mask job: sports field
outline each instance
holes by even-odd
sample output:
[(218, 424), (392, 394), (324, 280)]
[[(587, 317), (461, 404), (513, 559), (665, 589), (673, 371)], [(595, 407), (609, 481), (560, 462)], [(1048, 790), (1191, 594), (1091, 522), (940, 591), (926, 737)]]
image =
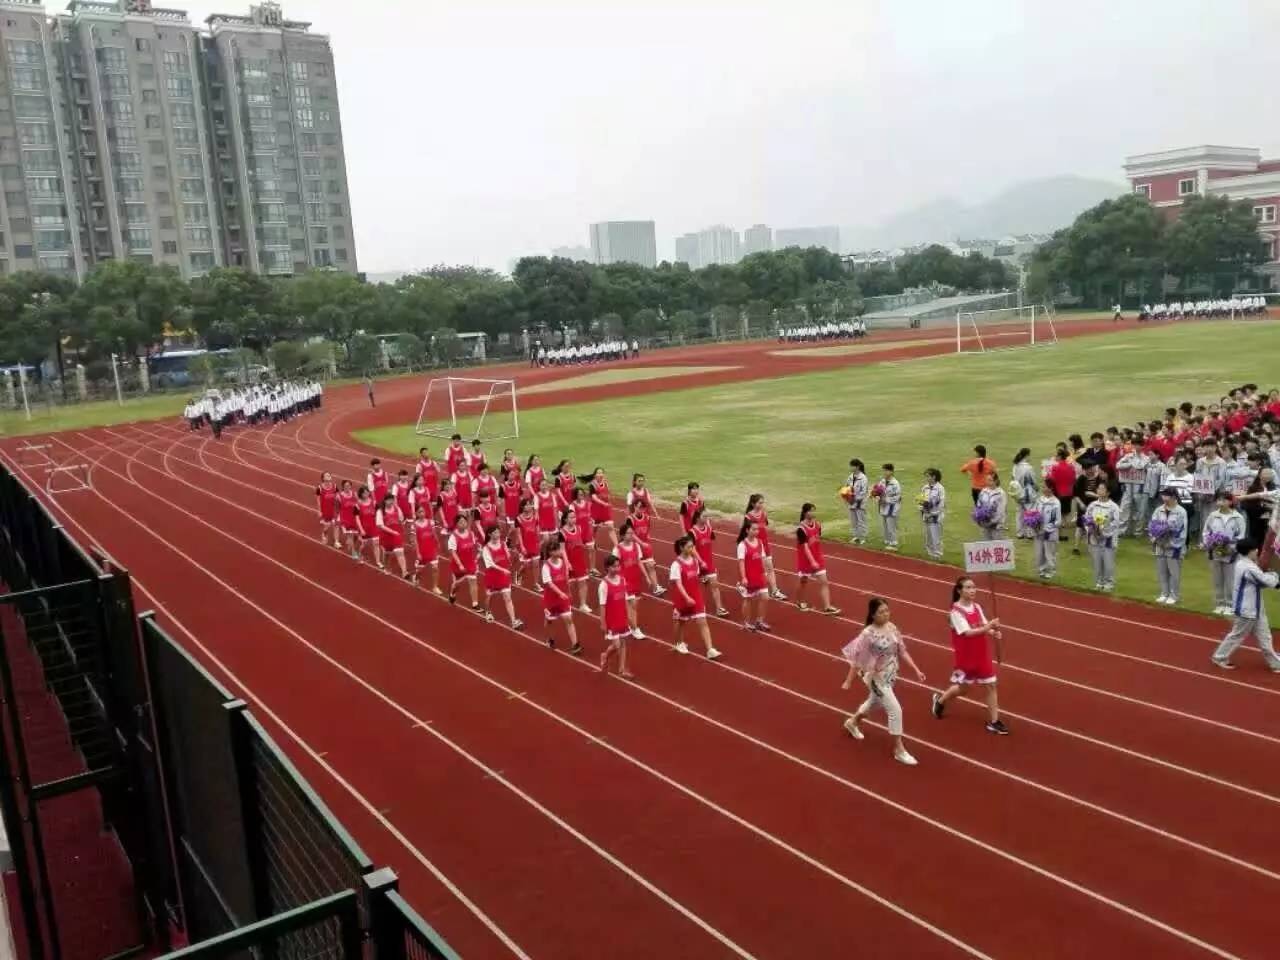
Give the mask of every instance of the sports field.
[[(960, 563), (962, 542), (978, 538), (970, 518), (968, 478), (958, 471), (976, 443), (984, 443), (1007, 477), (1013, 454), (1022, 446), (1031, 447), (1033, 463), (1052, 456), (1054, 444), (1068, 435), (1148, 420), (1181, 401), (1210, 402), (1241, 381), (1268, 384), (1280, 352), (1273, 326), (1244, 321), (1125, 331), (1110, 336), (1067, 338), (1055, 346), (875, 362), (824, 372), (688, 389), (667, 389), (606, 401), (521, 410), (519, 454), (541, 453), (549, 470), (560, 457), (570, 457), (581, 474), (600, 464), (611, 473), (615, 489), (623, 489), (632, 472), (642, 471), (661, 498), (678, 503), (689, 480), (699, 481), (712, 508), (738, 516), (752, 491), (767, 495), (773, 525), (790, 526), (804, 501), (818, 503), (830, 536), (848, 537), (847, 514), (837, 496), (851, 457), (861, 457), (874, 479), (882, 463), (893, 462), (904, 489), (902, 548), (923, 557), (921, 525), (912, 505), (926, 467), (942, 470), (951, 508), (946, 524), (947, 561)], [(1117, 593), (1150, 601), (1158, 591), (1146, 541), (1130, 540), (1121, 544), (1117, 565)], [(1184, 569), (1184, 606), (1204, 610), (1212, 609), (1208, 570), (1201, 556), (1191, 555)], [(420, 446), (410, 423), (357, 432), (359, 440), (409, 456)], [(1091, 589), (1093, 580), (1087, 554), (1076, 557), (1063, 548), (1058, 583)], [(1035, 577), (1029, 548), (1019, 556), (1019, 573)], [(878, 543), (879, 524), (873, 520), (871, 544)], [(812, 356), (811, 347), (789, 352)]]

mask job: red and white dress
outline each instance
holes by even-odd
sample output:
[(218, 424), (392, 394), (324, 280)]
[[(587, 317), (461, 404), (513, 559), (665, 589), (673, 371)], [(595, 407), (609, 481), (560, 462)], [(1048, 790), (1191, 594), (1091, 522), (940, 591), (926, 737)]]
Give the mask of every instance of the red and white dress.
[(486, 539), (490, 531), (498, 527), (499, 523), (498, 508), (492, 500), (478, 502), (475, 511), (476, 522)]
[[(820, 541), (822, 532), (821, 524), (817, 521), (811, 520), (801, 523), (797, 528), (797, 573), (801, 579), (807, 579), (825, 573), (825, 561)], [(812, 561), (806, 556), (805, 547), (812, 556)]]
[(451, 444), (446, 448), (445, 455), (445, 466), (446, 474), (451, 475), (455, 474), (466, 461), (466, 450), (459, 444)]
[(763, 547), (765, 556), (772, 558), (772, 553), (768, 530), (768, 520), (767, 513), (764, 508), (745, 514), (745, 519), (758, 525), (758, 538)]
[(381, 503), (382, 499), (387, 495), (391, 485), (391, 479), (384, 469), (379, 468), (368, 475), (367, 482), (368, 487), (373, 495), (374, 503)]
[(715, 539), (715, 533), (710, 523), (694, 525), (688, 533), (694, 538), (695, 552), (700, 561), (703, 568), (703, 580), (707, 581), (716, 576), (713, 543)]
[(680, 509), (680, 518), (683, 530), (686, 534), (691, 531), (693, 524), (693, 515), (705, 507), (705, 502), (700, 498), (692, 499), (687, 498), (682, 501)]
[(518, 461), (504, 458), (501, 464), (500, 471), (500, 476), (504, 477), (514, 472), (518, 478), (521, 472)]
[(565, 542), (566, 554), (570, 570), (570, 581), (576, 583), (586, 580), (589, 574), (587, 556), (586, 543), (581, 530), (575, 527), (571, 530), (562, 527), (560, 533)]
[(484, 568), (484, 584), (487, 594), (509, 592), (512, 585), (510, 554), (505, 544), (500, 543), (496, 546), (486, 544), (482, 549), (481, 555)]
[[(543, 563), (541, 573), (541, 582), (544, 586), (542, 593), (542, 599), (545, 619), (549, 622), (558, 619), (569, 619), (572, 615), (569, 593), (570, 572), (568, 564), (562, 560), (552, 557)], [(560, 592), (547, 589), (545, 585), (554, 585)]]
[(677, 589), (672, 589), (674, 607), (673, 612), (674, 619), (685, 622), (706, 617), (705, 601), (699, 584), (703, 566), (696, 555), (690, 557), (677, 557), (672, 563), (669, 573), (669, 581), (674, 584), (678, 583), (683, 590), (693, 601), (692, 605), (687, 604)]
[(629, 511), (632, 505), (637, 502), (642, 503), (647, 511), (651, 513), (653, 510), (651, 495), (647, 488), (640, 488), (632, 487), (628, 492), (626, 498), (626, 505)]
[(439, 494), (441, 474), (439, 465), (433, 460), (429, 458), (419, 460), (417, 466), (417, 472), (423, 479), (426, 488), (430, 495), (430, 499), (435, 499)]
[(568, 506), (572, 504), (576, 487), (576, 477), (570, 473), (561, 473), (555, 477), (555, 485), (564, 506)]
[(397, 481), (393, 487), (396, 503), (403, 517), (412, 517), (413, 507), (410, 496), (412, 489), (410, 484)]
[(949, 619), (954, 658), (954, 669), (950, 679), (952, 683), (965, 684), (991, 684), (996, 682), (996, 666), (992, 658), (988, 634), (963, 636), (961, 631), (981, 628), (987, 621), (982, 608), (976, 602), (967, 608), (960, 602), (952, 606)]
[(538, 519), (540, 532), (545, 535), (555, 534), (559, 527), (556, 506), (556, 494), (549, 490), (534, 494), (535, 513)]
[(535, 493), (545, 476), (545, 472), (544, 468), (540, 466), (530, 466), (525, 472), (523, 477), (526, 490), (531, 494)]
[(594, 541), (595, 535), (594, 524), (591, 517), (591, 506), (588, 500), (575, 500), (571, 504), (576, 527), (581, 531), (585, 542), (590, 543)]
[(485, 462), (485, 458), (483, 452), (477, 452), (467, 451), (465, 455), (465, 462), (468, 469), (473, 477), (478, 477), (481, 468)]
[(643, 560), (651, 560), (654, 556), (651, 540), (651, 517), (646, 513), (630, 514), (629, 519), (635, 534), (635, 538), (641, 549)]
[(513, 521), (519, 516), (522, 493), (522, 484), (517, 480), (503, 481), (500, 488), (503, 513), (506, 518)]
[(612, 552), (620, 561), (620, 574), (626, 585), (627, 595), (630, 598), (638, 597), (644, 590), (644, 577), (641, 565), (643, 554), (639, 543), (634, 543), (629, 546), (625, 543), (619, 542)]
[(605, 578), (600, 582), (598, 590), (599, 607), (603, 611), (606, 638), (610, 641), (628, 637), (631, 633), (627, 601), (628, 589), (623, 579), (619, 577), (615, 579)]
[(450, 478), (453, 482), (455, 496), (461, 509), (470, 510), (474, 505), (472, 485), (473, 479), (468, 471), (464, 469), (453, 474)]
[(763, 540), (759, 539), (753, 545), (747, 538), (737, 545), (737, 557), (743, 564), (745, 575), (744, 586), (748, 596), (761, 596), (768, 594), (768, 586), (765, 569), (765, 559), (766, 555)]
[(428, 517), (421, 520), (415, 520), (412, 526), (415, 542), (417, 561), (419, 567), (435, 563), (438, 557), (438, 542), (436, 529), (432, 520)]
[(593, 480), (589, 488), (590, 498), (591, 519), (596, 525), (613, 524), (613, 518), (609, 487), (606, 480)]
[(469, 527), (465, 532), (452, 531), (448, 539), (447, 548), (450, 553), (451, 571), (455, 580), (462, 579), (472, 579), (476, 577), (478, 565), (478, 543), (475, 535)]
[(372, 499), (364, 501), (356, 500), (356, 513), (360, 534), (364, 540), (372, 540), (378, 538), (379, 533), (376, 520), (378, 510), (376, 502)]
[(357, 520), (357, 508), (358, 500), (355, 492), (345, 491), (339, 491), (336, 495), (336, 501), (339, 520), (342, 530), (350, 532), (360, 532)]
[(438, 499), (438, 508), (443, 529), (451, 531), (454, 527), (460, 511), (460, 505), (456, 494), (452, 492), (442, 492)]
[(496, 479), (491, 475), (481, 475), (475, 477), (472, 482), (472, 487), (474, 502), (478, 503), (482, 494), (487, 491), (490, 497), (496, 505), (498, 498), (499, 485)]
[(326, 524), (333, 523), (337, 518), (337, 497), (338, 493), (337, 486), (332, 482), (324, 482), (317, 486), (316, 493), (320, 518)]
[(520, 556), (525, 560), (536, 558), (539, 554), (541, 542), (541, 537), (537, 516), (520, 516), (516, 517), (517, 540)]
[(379, 511), (381, 523), (378, 527), (378, 534), (382, 548), (387, 551), (392, 551), (404, 548), (404, 536), (403, 532), (404, 516), (398, 506), (394, 504)]
[(414, 518), (418, 506), (423, 506), (429, 518), (434, 510), (432, 504), (435, 499), (425, 485), (411, 487), (408, 495), (409, 505), (407, 516)]

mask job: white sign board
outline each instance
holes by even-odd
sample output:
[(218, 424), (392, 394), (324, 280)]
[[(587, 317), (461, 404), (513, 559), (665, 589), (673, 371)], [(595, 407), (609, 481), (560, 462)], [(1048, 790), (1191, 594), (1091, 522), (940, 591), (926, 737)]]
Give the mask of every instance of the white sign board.
[(968, 543), (963, 544), (966, 573), (1012, 571), (1015, 567), (1015, 553), (1014, 542), (1010, 540), (993, 540)]

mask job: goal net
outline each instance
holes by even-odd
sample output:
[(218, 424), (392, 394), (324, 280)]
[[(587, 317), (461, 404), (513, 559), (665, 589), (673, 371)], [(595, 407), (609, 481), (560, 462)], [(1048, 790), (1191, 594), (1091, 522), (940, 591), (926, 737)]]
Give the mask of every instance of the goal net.
[(428, 382), (415, 430), (416, 435), (448, 439), (454, 434), (460, 434), (466, 439), (496, 440), (518, 438), (519, 432), (515, 381), (448, 377), (433, 377)]
[(958, 312), (956, 316), (956, 353), (978, 353), (996, 349), (1054, 344), (1058, 340), (1051, 308), (1041, 305), (1025, 305), (973, 312)]

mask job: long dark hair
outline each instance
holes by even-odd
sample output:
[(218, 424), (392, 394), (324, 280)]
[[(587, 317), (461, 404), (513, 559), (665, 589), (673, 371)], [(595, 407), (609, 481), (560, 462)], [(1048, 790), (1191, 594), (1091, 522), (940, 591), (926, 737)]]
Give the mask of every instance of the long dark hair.
[(531, 453), (528, 458), (525, 465), (525, 472), (532, 468), (534, 459), (540, 456), (536, 453)]
[(691, 537), (686, 535), (678, 538), (673, 542), (673, 547), (676, 558), (680, 557), (685, 546), (692, 541)]
[(552, 475), (557, 477), (561, 475), (566, 464), (571, 462), (567, 459), (562, 459), (552, 471)]
[(751, 520), (744, 517), (743, 523), (737, 536), (737, 543), (741, 543), (746, 539), (751, 526), (756, 525), (756, 521)]
[(871, 625), (879, 609), (887, 604), (886, 600), (877, 596), (872, 596), (869, 600), (868, 605), (868, 609), (865, 621), (865, 625)]
[(562, 541), (558, 538), (554, 538), (546, 541), (542, 544), (540, 551), (540, 560), (545, 563), (552, 553), (558, 550), (562, 545)]
[(597, 466), (590, 473), (577, 476), (578, 483), (594, 486), (596, 473), (601, 472), (604, 468)]
[(955, 604), (960, 600), (963, 586), (967, 582), (971, 582), (972, 578), (967, 575), (958, 577), (953, 587), (951, 603)]
[(805, 502), (800, 509), (799, 520), (800, 524), (804, 522), (808, 513), (816, 509), (816, 504)]
[(1016, 465), (1024, 460), (1029, 456), (1031, 452), (1029, 448), (1023, 447), (1015, 455), (1012, 462)]
[(756, 508), (760, 501), (764, 499), (763, 495), (758, 493), (754, 493), (749, 496), (743, 515), (751, 513)]
[(979, 473), (984, 473), (987, 454), (987, 450), (984, 444), (978, 444), (972, 449), (978, 458), (977, 468)]
[(703, 508), (697, 508), (690, 517), (690, 525), (695, 526), (700, 522), (705, 512)]

